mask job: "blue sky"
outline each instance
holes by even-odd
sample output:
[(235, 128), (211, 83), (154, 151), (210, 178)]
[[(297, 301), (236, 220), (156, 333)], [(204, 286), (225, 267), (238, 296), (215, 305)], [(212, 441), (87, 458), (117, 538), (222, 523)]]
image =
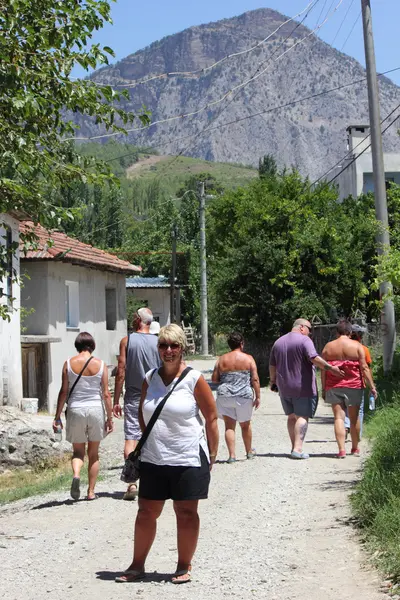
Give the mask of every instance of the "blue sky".
[[(299, 12), (308, 4), (308, 0), (153, 0), (146, 2), (135, 0), (119, 0), (112, 5), (113, 26), (107, 26), (95, 34), (93, 41), (113, 48), (116, 54), (116, 61), (167, 35), (176, 33), (188, 27), (238, 15), (249, 10), (266, 7), (275, 9), (284, 14), (293, 16)], [(400, 57), (399, 46), (400, 0), (371, 0), (377, 61), (377, 70), (381, 72), (400, 66)], [(339, 9), (319, 32), (320, 37), (340, 50), (360, 12), (361, 0), (344, 0)], [(364, 53), (361, 18), (357, 23), (343, 50), (364, 64)], [(333, 0), (320, 0), (317, 7), (313, 10), (305, 24), (314, 28), (321, 10), (325, 6), (323, 15), (327, 12)], [(391, 75), (392, 80), (400, 86), (400, 71)], [(76, 68), (74, 76), (83, 76), (85, 72)], [(348, 16), (343, 20), (349, 8)], [(342, 28), (337, 33), (342, 22)], [(334, 6), (340, 1), (336, 0)]]

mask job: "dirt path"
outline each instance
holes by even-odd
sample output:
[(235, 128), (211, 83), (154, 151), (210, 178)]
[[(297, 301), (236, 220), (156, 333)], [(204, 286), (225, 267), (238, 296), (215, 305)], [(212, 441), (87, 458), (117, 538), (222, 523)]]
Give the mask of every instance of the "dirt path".
[[(201, 503), (201, 536), (193, 567), (193, 580), (189, 585), (179, 586), (163, 583), (164, 578), (174, 570), (176, 555), (176, 533), (171, 503), (167, 504), (160, 521), (156, 540), (147, 564), (149, 575), (147, 581), (130, 585), (114, 584), (114, 576), (129, 565), (132, 548), (132, 531), (137, 505), (122, 501), (118, 469), (110, 468), (106, 480), (99, 483), (100, 500), (92, 503), (69, 501), (66, 493), (57, 493), (16, 503), (0, 510), (0, 550), (2, 590), (8, 600), (28, 600), (46, 597), (73, 600), (106, 598), (110, 600), (138, 598), (168, 600), (173, 598), (195, 600), (225, 598), (283, 600), (354, 600), (378, 600), (384, 597), (379, 591), (379, 578), (376, 573), (361, 567), (365, 560), (352, 529), (347, 523), (349, 515), (348, 494), (353, 481), (357, 478), (360, 462), (352, 456), (341, 462), (331, 457), (336, 448), (328, 409), (322, 406), (309, 431), (307, 449), (314, 456), (308, 461), (296, 462), (287, 458), (288, 446), (285, 421), (276, 395), (263, 389), (261, 407), (254, 419), (254, 444), (259, 454), (257, 459), (229, 465), (222, 463), (216, 465), (213, 474), (210, 499)], [(118, 432), (108, 439), (103, 448), (103, 464), (116, 465), (122, 444), (122, 429), (119, 423)], [(221, 444), (220, 459), (226, 459), (226, 445)], [(238, 456), (244, 455), (239, 441)]]

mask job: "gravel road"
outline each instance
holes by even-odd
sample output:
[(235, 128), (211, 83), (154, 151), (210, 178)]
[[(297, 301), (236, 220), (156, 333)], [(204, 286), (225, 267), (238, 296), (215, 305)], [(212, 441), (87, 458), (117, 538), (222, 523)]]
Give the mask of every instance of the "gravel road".
[[(352, 485), (359, 475), (360, 460), (352, 456), (342, 461), (333, 458), (336, 448), (329, 409), (322, 405), (310, 427), (306, 447), (312, 456), (310, 460), (297, 462), (287, 458), (288, 442), (285, 419), (276, 395), (263, 389), (261, 406), (254, 418), (254, 443), (259, 455), (254, 461), (241, 460), (231, 465), (224, 464), (227, 452), (222, 438), (219, 457), (222, 461), (214, 467), (209, 500), (200, 503), (201, 527), (200, 541), (193, 565), (193, 581), (179, 587), (163, 581), (174, 571), (176, 557), (176, 532), (171, 502), (167, 503), (159, 522), (157, 537), (147, 563), (148, 577), (143, 583), (115, 584), (113, 578), (131, 563), (132, 533), (138, 503), (121, 501), (123, 485), (119, 480), (123, 440), (122, 423), (103, 445), (102, 462), (106, 479), (98, 484), (99, 500), (92, 502), (70, 502), (67, 492), (33, 498), (0, 508), (1, 589), (8, 600), (35, 600), (46, 597), (73, 600), (106, 598), (112, 600), (133, 598), (162, 599), (213, 600), (221, 598), (284, 600), (350, 600), (378, 600), (386, 597), (379, 591), (380, 577), (366, 565), (366, 558), (348, 521), (350, 514), (348, 498)], [(209, 370), (213, 363), (204, 361), (193, 364), (198, 368)], [(243, 446), (238, 439), (238, 457), (244, 458)]]

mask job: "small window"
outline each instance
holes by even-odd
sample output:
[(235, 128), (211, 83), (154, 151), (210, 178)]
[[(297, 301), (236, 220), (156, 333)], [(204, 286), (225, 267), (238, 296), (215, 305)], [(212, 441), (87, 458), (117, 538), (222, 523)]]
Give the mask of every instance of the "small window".
[(2, 259), (2, 269), (4, 273), (2, 284), (0, 290), (0, 296), (4, 296), (7, 297), (9, 304), (12, 299), (12, 293), (13, 269), (12, 265), (13, 257), (13, 253), (12, 232), (10, 227), (3, 225), (4, 229), (4, 233), (2, 237), (4, 241), (5, 251), (4, 255)]
[(115, 330), (117, 323), (117, 311), (116, 292), (116, 288), (109, 288), (105, 290), (106, 317), (106, 330)]
[(73, 281), (66, 281), (66, 328), (79, 328), (79, 282)]

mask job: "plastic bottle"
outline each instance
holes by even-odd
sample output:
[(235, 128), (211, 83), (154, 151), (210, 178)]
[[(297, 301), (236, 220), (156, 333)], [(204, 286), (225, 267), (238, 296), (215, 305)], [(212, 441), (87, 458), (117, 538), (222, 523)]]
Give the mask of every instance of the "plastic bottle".
[(370, 394), (369, 401), (369, 410), (373, 411), (374, 409), (375, 411), (375, 398), (373, 394)]
[(62, 427), (60, 426), (58, 426), (56, 431), (55, 434), (55, 441), (57, 442), (61, 442), (62, 440)]

